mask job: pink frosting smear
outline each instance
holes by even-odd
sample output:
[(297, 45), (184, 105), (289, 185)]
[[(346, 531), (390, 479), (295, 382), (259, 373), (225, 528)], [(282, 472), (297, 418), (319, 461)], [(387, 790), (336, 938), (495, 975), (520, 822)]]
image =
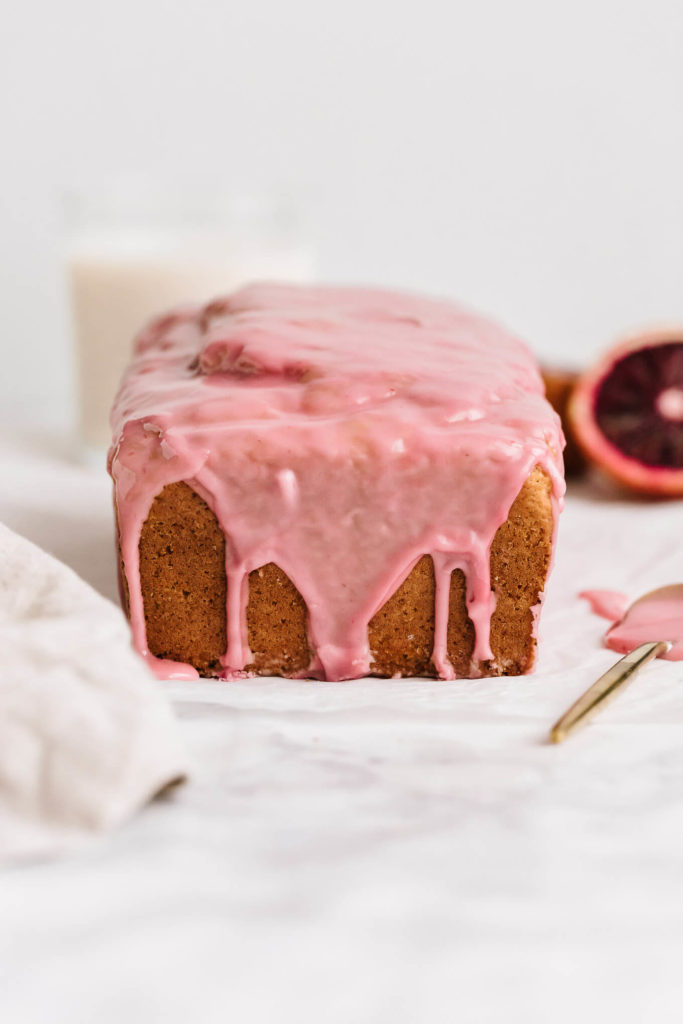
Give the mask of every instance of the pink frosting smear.
[(586, 591), (579, 595), (590, 602), (594, 611), (613, 622), (604, 637), (605, 646), (623, 655), (643, 643), (657, 641), (668, 641), (672, 645), (668, 652), (660, 656), (670, 660), (683, 660), (683, 587), (674, 586), (663, 588), (628, 606), (628, 597), (611, 591)]
[(256, 284), (201, 308), (183, 309), (153, 321), (138, 337), (112, 413), (113, 442), (110, 457), (134, 645), (162, 677), (196, 676), (192, 667), (158, 662), (148, 653), (138, 560), (141, 529), (156, 495), (168, 484), (183, 480), (209, 504), (226, 536), (227, 648), (222, 659), (225, 679), (242, 675), (251, 660), (245, 623), (249, 572), (272, 561), (290, 577), (307, 604), (309, 639), (315, 654), (307, 675), (330, 680), (361, 677), (370, 671), (368, 623), (425, 553), (432, 556), (436, 577), (434, 663), (441, 678), (453, 677), (446, 644), (450, 575), (458, 567), (467, 575), (467, 607), (476, 631), (472, 675), (480, 674), (476, 663), (492, 658), (488, 635), (495, 598), (490, 586), (489, 553), (493, 539), (529, 473), (539, 465), (552, 480), (555, 525), (564, 499), (560, 421), (547, 402), (535, 361), (526, 346), (496, 324), (448, 302), (377, 290)]
[(617, 591), (599, 589), (583, 591), (578, 596), (588, 601), (594, 613), (612, 622), (620, 621), (629, 605), (629, 597)]

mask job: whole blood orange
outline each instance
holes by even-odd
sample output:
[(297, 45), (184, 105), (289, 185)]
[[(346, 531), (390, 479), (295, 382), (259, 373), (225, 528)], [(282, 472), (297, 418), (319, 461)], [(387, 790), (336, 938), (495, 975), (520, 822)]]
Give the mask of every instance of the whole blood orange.
[(643, 493), (654, 495), (683, 495), (683, 328), (655, 331), (631, 337), (608, 352), (596, 366), (582, 375), (570, 398), (568, 412), (575, 436), (588, 457), (618, 482)]

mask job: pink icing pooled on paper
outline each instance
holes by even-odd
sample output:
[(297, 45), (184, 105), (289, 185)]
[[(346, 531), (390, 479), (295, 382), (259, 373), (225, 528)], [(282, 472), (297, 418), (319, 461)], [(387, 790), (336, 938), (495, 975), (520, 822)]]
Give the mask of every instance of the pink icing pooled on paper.
[(594, 613), (612, 622), (616, 622), (622, 618), (629, 604), (629, 598), (620, 592), (599, 589), (595, 590), (582, 591), (578, 596), (588, 601)]
[(605, 646), (623, 655), (643, 643), (657, 641), (668, 641), (672, 645), (668, 652), (660, 656), (670, 660), (683, 660), (683, 587), (673, 586), (664, 588), (629, 605), (627, 596), (611, 591), (584, 591), (579, 595), (588, 600), (596, 613), (611, 620), (613, 624), (606, 633), (604, 638)]
[(138, 338), (112, 414), (113, 442), (110, 457), (135, 647), (148, 658), (138, 560), (139, 534), (155, 496), (168, 484), (184, 480), (214, 511), (226, 537), (228, 647), (222, 660), (227, 678), (243, 672), (250, 659), (246, 633), (247, 576), (254, 569), (273, 561), (289, 576), (306, 601), (314, 659), (308, 672), (326, 679), (354, 678), (370, 671), (367, 624), (424, 553), (433, 556), (437, 585), (434, 662), (441, 676), (453, 676), (446, 652), (449, 582), (454, 568), (466, 572), (468, 610), (475, 627), (474, 675), (479, 662), (490, 659), (489, 630), (495, 599), (490, 587), (489, 554), (493, 538), (530, 471), (540, 465), (552, 479), (555, 524), (564, 494), (561, 454), (563, 440), (558, 418), (546, 402), (539, 373), (527, 347), (491, 321), (446, 302), (397, 293), (360, 289), (256, 284), (200, 309), (183, 309), (152, 322)]

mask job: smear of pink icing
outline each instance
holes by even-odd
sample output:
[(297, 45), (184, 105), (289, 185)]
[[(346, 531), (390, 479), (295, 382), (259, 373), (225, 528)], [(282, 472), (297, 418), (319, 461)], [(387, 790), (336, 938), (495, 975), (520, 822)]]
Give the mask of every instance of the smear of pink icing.
[[(273, 561), (292, 579), (307, 604), (309, 637), (315, 654), (307, 674), (333, 680), (361, 676), (369, 672), (368, 622), (425, 553), (432, 555), (436, 576), (434, 662), (441, 677), (454, 676), (447, 655), (448, 590), (452, 571), (459, 567), (467, 576), (467, 606), (476, 634), (472, 675), (480, 674), (479, 662), (492, 658), (488, 635), (495, 599), (490, 587), (489, 553), (492, 541), (528, 474), (538, 464), (551, 476), (556, 526), (564, 489), (561, 455), (563, 440), (558, 418), (544, 399), (541, 378), (526, 346), (493, 323), (449, 303), (402, 294), (358, 289), (253, 285), (201, 309), (185, 309), (154, 321), (140, 336), (112, 412), (113, 443), (110, 456), (135, 647), (148, 658), (138, 560), (139, 533), (155, 496), (170, 482), (185, 481), (210, 505), (226, 536), (228, 646), (222, 660), (225, 678), (239, 676), (250, 661), (246, 627), (247, 578), (250, 571)], [(170, 667), (161, 662), (156, 671), (165, 677)]]
[(624, 654), (643, 643), (654, 641), (669, 641), (672, 645), (669, 651), (661, 656), (669, 660), (683, 660), (683, 600), (680, 589), (676, 588), (663, 588), (661, 594), (635, 602), (628, 608), (628, 597), (617, 592), (600, 590), (583, 592), (579, 595), (588, 600), (596, 613), (611, 620), (613, 624), (604, 636), (605, 645), (616, 652)]
[(595, 590), (583, 591), (578, 595), (589, 602), (594, 613), (612, 622), (616, 622), (622, 618), (629, 604), (629, 598), (620, 592), (599, 589)]

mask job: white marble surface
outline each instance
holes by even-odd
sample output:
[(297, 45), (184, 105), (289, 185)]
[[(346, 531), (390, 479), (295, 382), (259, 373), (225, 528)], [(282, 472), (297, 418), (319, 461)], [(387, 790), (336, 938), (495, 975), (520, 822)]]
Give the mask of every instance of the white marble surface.
[[(543, 624), (544, 649), (536, 675), (522, 679), (444, 682), (367, 680), (338, 684), (259, 680), (236, 683), (167, 684), (196, 766), (192, 782), (77, 859), (14, 869), (0, 875), (0, 1018), (10, 1024), (113, 1024), (145, 1022), (357, 1022), (407, 1024), (436, 1021), (680, 1021), (683, 1008), (683, 664), (657, 663), (594, 725), (559, 749), (545, 743), (546, 729), (571, 700), (614, 658), (598, 644), (603, 625), (575, 595), (582, 586), (604, 586), (636, 593), (683, 578), (683, 505), (616, 500), (608, 491), (585, 485), (569, 496)], [(101, 473), (83, 470), (41, 444), (6, 440), (0, 444), (0, 519), (57, 554), (109, 596), (115, 596), (108, 479)]]

